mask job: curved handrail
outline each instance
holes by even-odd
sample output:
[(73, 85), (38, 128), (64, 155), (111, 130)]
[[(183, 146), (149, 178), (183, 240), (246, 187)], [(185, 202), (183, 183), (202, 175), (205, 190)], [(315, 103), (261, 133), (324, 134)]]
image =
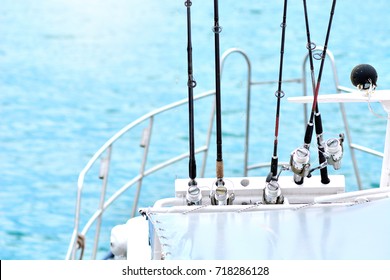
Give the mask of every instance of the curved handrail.
[[(103, 154), (111, 146), (127, 132), (145, 121), (164, 112), (185, 104), (189, 101), (186, 99), (182, 99), (182, 100), (175, 102), (154, 110), (146, 114), (134, 121), (128, 124), (115, 134), (105, 143), (101, 147), (92, 157), (80, 173), (78, 179), (77, 198), (74, 229), (66, 257), (66, 259), (74, 259), (76, 252), (76, 245), (79, 229), (79, 225), (81, 210), (81, 199), (85, 176), (95, 163)], [(83, 230), (84, 235), (93, 223), (115, 199), (121, 195), (124, 191), (130, 187), (129, 185), (113, 198), (108, 199), (113, 201), (104, 204), (103, 209), (97, 210), (87, 223)], [(210, 90), (194, 96), (194, 100), (197, 100), (211, 96), (216, 94), (214, 90)], [(133, 180), (133, 184), (138, 181), (147, 174), (153, 173), (149, 170), (149, 173), (145, 172), (144, 176), (140, 175), (136, 176)], [(201, 151), (207, 150), (205, 148)]]
[[(180, 155), (170, 159), (151, 168), (147, 170), (142, 174), (139, 174), (132, 179), (127, 182), (112, 195), (104, 204), (102, 209), (99, 209), (93, 214), (84, 227), (81, 232), (82, 235), (85, 235), (96, 219), (98, 217), (118, 198), (127, 190), (136, 183), (143, 178), (167, 166), (177, 162), (186, 158), (188, 158), (188, 153), (184, 153)], [(195, 150), (195, 154), (202, 152), (207, 150), (207, 146), (203, 146)]]
[[(153, 118), (159, 114), (182, 105), (188, 103), (188, 99), (183, 99), (152, 111), (132, 122), (123, 128), (115, 134), (105, 143), (101, 147), (92, 157), (80, 173), (78, 179), (77, 198), (75, 220), (74, 228), (66, 257), (66, 259), (75, 259), (76, 253), (77, 240), (79, 233), (79, 226), (81, 211), (81, 204), (82, 192), (86, 175), (98, 159), (102, 156), (104, 152), (111, 148), (113, 144), (125, 134), (133, 128), (149, 119)], [(88, 231), (92, 225), (114, 201), (133, 185), (152, 173), (181, 160), (189, 156), (185, 153), (155, 166), (145, 171), (141, 171), (141, 173), (126, 183), (109, 198), (104, 203), (104, 196), (102, 196), (103, 201), (100, 209), (96, 210), (87, 222), (80, 234), (84, 236)], [(252, 83), (251, 78), (251, 67), (248, 55), (243, 51), (237, 48), (232, 48), (224, 52), (221, 59), (221, 69), (223, 69), (224, 62), (229, 55), (233, 53), (239, 53), (244, 57), (248, 67), (247, 94), (247, 105), (246, 134), (249, 135), (249, 123), (250, 95), (250, 87)], [(205, 166), (210, 139), (213, 126), (213, 118), (215, 111), (215, 106), (212, 106), (211, 118), (205, 145), (197, 149), (195, 153), (204, 152), (204, 158), (200, 176), (204, 176)], [(215, 95), (215, 90), (210, 90), (195, 96), (193, 100), (198, 100), (210, 96)], [(246, 139), (245, 154), (245, 172), (247, 172), (248, 148), (249, 139)], [(92, 256), (96, 256), (95, 248)], [(97, 232), (95, 240), (99, 237)], [(96, 241), (94, 246), (97, 247)]]
[(245, 132), (245, 137), (244, 158), (244, 176), (247, 176), (248, 168), (248, 164), (249, 144), (249, 140), (250, 118), (250, 110), (251, 88), (252, 83), (251, 76), (252, 71), (251, 67), (251, 63), (249, 58), (247, 54), (243, 51), (239, 49), (235, 48), (231, 49), (231, 50), (224, 53), (221, 60), (221, 65), (222, 63), (221, 69), (223, 69), (224, 62), (227, 57), (231, 54), (233, 53), (237, 53), (241, 54), (244, 58), (247, 65), (248, 76), (247, 81), (247, 88), (246, 111)]
[[(105, 152), (105, 150), (131, 129), (136, 126), (148, 119), (161, 113), (166, 111), (177, 107), (187, 103), (187, 99), (182, 99), (182, 100), (169, 104), (158, 109), (152, 111), (146, 114), (134, 121), (129, 124), (123, 128), (111, 137), (93, 156), (88, 162), (87, 164), (81, 172), (78, 179), (78, 187), (82, 186), (86, 174), (99, 157)], [(196, 100), (210, 96), (215, 94), (215, 91), (211, 90), (193, 97), (195, 101)]]

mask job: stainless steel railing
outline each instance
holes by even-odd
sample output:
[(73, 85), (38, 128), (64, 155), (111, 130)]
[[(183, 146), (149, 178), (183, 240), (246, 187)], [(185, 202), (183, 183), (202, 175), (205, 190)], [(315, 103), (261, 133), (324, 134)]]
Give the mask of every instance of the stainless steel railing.
[[(137, 185), (132, 208), (131, 217), (135, 216), (142, 187), (142, 183), (144, 178), (154, 173), (188, 157), (188, 153), (184, 153), (146, 169), (146, 165), (154, 123), (155, 117), (183, 105), (187, 104), (187, 98), (162, 107), (151, 112), (130, 123), (115, 134), (94, 154), (80, 173), (78, 180), (76, 209), (75, 213), (74, 228), (68, 249), (66, 259), (76, 259), (77, 252), (80, 251), (80, 258), (82, 258), (86, 242), (85, 237), (87, 233), (95, 222), (96, 226), (93, 243), (91, 259), (96, 258), (103, 215), (107, 208), (113, 203), (127, 190), (135, 185)], [(113, 145), (124, 135), (130, 133), (132, 129), (144, 123), (148, 123), (143, 132), (141, 146), (143, 149), (143, 155), (139, 173), (114, 192), (107, 200), (106, 198), (107, 186), (111, 160), (111, 153)], [(234, 48), (226, 51), (221, 58), (221, 70), (226, 60), (230, 55), (235, 54), (241, 55), (244, 59), (247, 66), (246, 105), (245, 134), (244, 157), (244, 176), (247, 176), (248, 171), (259, 168), (269, 167), (269, 162), (248, 165), (249, 146), (251, 90), (252, 86), (264, 85), (276, 83), (278, 81), (272, 81), (258, 82), (252, 81), (252, 72), (250, 59), (246, 53), (239, 49)], [(97, 209), (80, 231), (81, 204), (85, 178), (87, 174), (100, 158), (100, 164), (99, 177), (102, 181), (99, 203)], [(373, 150), (356, 144), (352, 142), (346, 115), (344, 105), (340, 103), (340, 110), (342, 115), (349, 148), (351, 152), (351, 156), (355, 173), (359, 188), (361, 188), (361, 183), (359, 171), (355, 157), (354, 150), (359, 150), (374, 155), (383, 157), (382, 153)], [(196, 154), (203, 153), (203, 159), (201, 168), (200, 177), (204, 177), (211, 135), (213, 130), (214, 115), (215, 113), (215, 104), (212, 104), (208, 128), (204, 146), (198, 147), (195, 151)], [(335, 89), (339, 92), (347, 92), (352, 90), (339, 85), (334, 58), (331, 52), (327, 51), (327, 55), (331, 64), (334, 79)], [(307, 96), (306, 81), (306, 74), (307, 54), (303, 60), (302, 73), (302, 78), (286, 80), (282, 82), (289, 83), (301, 83), (303, 86), (303, 94)], [(207, 91), (194, 97), (195, 101), (206, 98), (210, 98), (215, 96), (215, 91)], [(304, 107), (304, 122), (307, 123), (306, 107)]]
[[(95, 221), (96, 223), (96, 231), (92, 255), (92, 259), (95, 259), (98, 245), (98, 238), (100, 234), (100, 227), (103, 213), (109, 206), (129, 188), (138, 182), (137, 193), (134, 201), (133, 214), (134, 217), (134, 208), (138, 204), (139, 194), (141, 187), (143, 178), (180, 160), (188, 157), (188, 154), (183, 154), (155, 166), (147, 170), (145, 168), (154, 118), (158, 115), (172, 109), (183, 105), (187, 103), (186, 99), (173, 103), (153, 111), (132, 122), (123, 128), (108, 140), (93, 156), (81, 172), (78, 179), (77, 197), (74, 229), (71, 240), (66, 259), (75, 259), (77, 249), (81, 245), (76, 241), (84, 237)], [(109, 199), (105, 200), (108, 177), (111, 155), (111, 151), (113, 144), (125, 134), (135, 127), (145, 122), (149, 122), (148, 128), (144, 132), (142, 145), (144, 149), (144, 153), (140, 173), (125, 184), (114, 193)], [(100, 158), (102, 158), (100, 167), (99, 178), (103, 179), (101, 193), (100, 202), (97, 210), (88, 221), (80, 233), (79, 231), (80, 225), (81, 203), (85, 177), (93, 165)], [(215, 95), (215, 91), (208, 91), (194, 97), (194, 101), (204, 98)], [(205, 145), (195, 150), (196, 153), (207, 152), (209, 147)], [(210, 134), (206, 137), (209, 138)]]
[[(80, 258), (82, 258), (85, 244), (85, 237), (92, 225), (96, 222), (96, 229), (91, 259), (95, 259), (99, 242), (101, 224), (104, 211), (119, 197), (128, 189), (137, 183), (137, 188), (133, 204), (131, 217), (135, 216), (142, 185), (142, 179), (153, 173), (188, 157), (188, 153), (183, 154), (156, 165), (148, 170), (145, 170), (154, 118), (158, 115), (188, 103), (187, 98), (183, 100), (164, 106), (145, 115), (124, 127), (107, 141), (93, 156), (81, 172), (78, 179), (77, 199), (74, 228), (66, 257), (66, 259), (76, 259), (76, 253), (80, 248), (81, 253)], [(125, 134), (130, 132), (135, 126), (148, 121), (148, 126), (144, 131), (141, 145), (144, 149), (143, 160), (142, 160), (139, 174), (126, 183), (120, 188), (109, 198), (105, 200), (108, 178), (111, 156), (111, 151), (113, 144)], [(99, 174), (99, 178), (103, 180), (99, 205), (97, 209), (87, 222), (80, 232), (80, 225), (81, 203), (85, 177), (95, 163), (101, 157), (101, 164)], [(215, 105), (213, 104), (211, 111), (208, 131), (205, 145), (197, 148), (194, 153), (204, 153), (204, 157), (201, 168), (200, 176), (203, 177), (205, 170), (207, 157), (213, 125)], [(221, 64), (222, 68), (227, 57), (233, 53), (240, 53), (245, 59), (248, 66), (247, 100), (249, 103), (250, 97), (250, 86), (251, 82), (250, 78), (251, 68), (248, 56), (242, 51), (238, 49), (231, 49), (224, 53), (221, 59)], [(208, 91), (194, 96), (194, 101), (215, 95), (215, 91)], [(246, 126), (248, 135), (249, 130), (249, 118), (247, 117)], [(247, 116), (248, 116), (250, 106), (247, 103)], [(246, 155), (248, 149), (245, 147)], [(247, 163), (247, 155), (245, 161)], [(245, 144), (248, 145), (248, 140)]]

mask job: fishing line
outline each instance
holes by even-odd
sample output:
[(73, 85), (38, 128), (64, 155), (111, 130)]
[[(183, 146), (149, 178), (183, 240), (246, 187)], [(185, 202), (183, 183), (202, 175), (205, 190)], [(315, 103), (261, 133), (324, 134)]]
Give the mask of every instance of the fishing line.
[(187, 9), (187, 52), (188, 74), (188, 80), (187, 84), (188, 88), (188, 99), (189, 121), (189, 175), (190, 179), (189, 186), (193, 186), (196, 185), (196, 180), (195, 182), (196, 174), (195, 146), (194, 133), (194, 110), (193, 89), (196, 85), (196, 82), (193, 77), (192, 49), (191, 30), (191, 11), (192, 1), (188, 0), (184, 3)]
[(283, 20), (281, 24), (282, 32), (281, 39), (280, 58), (279, 73), (278, 84), (278, 88), (274, 95), (277, 97), (277, 102), (275, 122), (274, 146), (273, 151), (273, 155), (271, 161), (271, 168), (269, 176), (267, 179), (268, 183), (272, 179), (277, 181), (278, 157), (277, 151), (278, 145), (279, 123), (280, 110), (280, 106), (281, 98), (283, 98), (285, 94), (282, 90), (282, 84), (283, 62), (284, 55), (285, 35), (286, 26), (287, 8), (287, 0), (284, 1), (283, 16)]
[(374, 116), (380, 119), (386, 119), (386, 120), (390, 119), (390, 117), (382, 115), (374, 111), (374, 110), (371, 105), (371, 97), (374, 92), (373, 90), (369, 90), (367, 94), (368, 96), (368, 102), (367, 102), (369, 110)]

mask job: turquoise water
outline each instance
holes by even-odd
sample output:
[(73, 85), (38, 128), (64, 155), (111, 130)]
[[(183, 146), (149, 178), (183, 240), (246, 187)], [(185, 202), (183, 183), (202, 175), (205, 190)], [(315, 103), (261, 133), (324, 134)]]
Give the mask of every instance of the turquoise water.
[[(0, 12), (0, 259), (64, 259), (72, 231), (78, 174), (96, 150), (110, 137), (129, 122), (155, 108), (186, 97), (186, 11), (182, 1), (162, 0), (157, 1), (125, 0), (83, 0), (23, 1), (1, 0)], [(349, 75), (355, 64), (370, 63), (378, 70), (378, 89), (390, 88), (390, 55), (388, 49), (390, 45), (389, 4), (384, 0), (368, 2), (364, 1), (344, 0), (337, 3), (329, 46), (335, 57), (341, 85), (350, 86)], [(236, 1), (220, 0), (221, 52), (231, 47), (239, 47), (247, 52), (252, 61), (254, 80), (277, 79), (278, 73), (282, 1)], [(240, 57), (233, 57), (226, 64), (223, 75), (223, 113), (225, 176), (241, 176), (242, 157), (234, 156), (233, 151), (243, 147), (243, 118), (244, 66)], [(212, 1), (194, 1), (192, 7), (194, 75), (198, 84), (195, 93), (214, 88), (213, 19)], [(275, 87), (258, 87), (253, 90), (253, 130), (251, 162), (268, 161), (272, 153), (274, 117)], [(290, 0), (288, 10), (284, 78), (294, 78), (300, 75), (302, 59), (306, 52), (302, 1)], [(347, 108), (354, 139), (359, 144), (382, 150), (385, 121), (372, 116), (365, 105), (349, 104)], [(156, 158), (172, 155), (176, 149), (183, 153), (187, 147), (187, 129), (185, 109), (174, 117), (167, 117), (168, 124), (160, 126), (155, 132), (165, 134), (163, 143), (150, 151)], [(301, 111), (283, 100), (281, 117), (280, 158), (288, 161), (288, 154), (304, 139)], [(185, 162), (173, 168), (170, 173), (157, 174), (155, 179), (144, 182), (149, 186), (141, 198), (141, 205), (149, 205), (156, 197), (172, 195), (172, 188), (160, 188), (165, 183), (172, 184), (176, 177), (186, 178), (187, 167)], [(118, 160), (119, 172), (109, 178), (112, 189), (123, 184), (139, 167), (134, 164), (138, 152), (130, 152), (130, 144), (138, 145), (138, 135), (124, 143), (115, 155)], [(323, 45), (331, 1), (308, 1), (312, 40), (318, 45)], [(357, 152), (358, 159), (362, 160), (362, 178), (366, 188), (378, 187), (380, 159)], [(128, 196), (115, 207), (104, 225), (107, 232), (100, 248), (102, 254), (107, 249), (109, 229), (113, 224), (125, 222), (133, 193), (129, 192)], [(322, 109), (326, 139), (342, 131), (337, 107), (324, 105)], [(86, 207), (96, 202), (100, 184), (92, 174), (85, 200)], [(348, 187), (351, 191), (356, 188), (351, 165), (347, 161), (350, 153), (347, 149), (343, 169), (335, 174), (345, 173), (351, 183)], [(197, 130), (204, 132), (209, 115), (197, 110)], [(332, 82), (327, 82), (331, 76), (326, 67), (320, 92), (332, 92)], [(286, 96), (299, 95), (300, 86), (285, 86)], [(207, 175), (213, 176), (213, 150), (210, 157), (211, 164)], [(381, 113), (381, 107), (373, 105), (374, 109)], [(85, 210), (83, 218), (91, 213)]]

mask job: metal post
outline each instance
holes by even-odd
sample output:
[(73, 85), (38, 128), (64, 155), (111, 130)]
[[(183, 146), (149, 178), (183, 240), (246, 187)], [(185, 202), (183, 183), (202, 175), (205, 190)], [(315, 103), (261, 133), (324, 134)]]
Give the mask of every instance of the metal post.
[(101, 162), (101, 166), (99, 174), (99, 178), (103, 180), (102, 185), (101, 196), (100, 194), (99, 210), (101, 210), (101, 213), (98, 218), (96, 222), (96, 229), (94, 243), (92, 254), (92, 259), (96, 259), (98, 245), (102, 220), (103, 209), (105, 200), (105, 196), (107, 187), (108, 179), (109, 168), (111, 157), (112, 146), (110, 145), (107, 149), (107, 154), (105, 158), (102, 158)]
[(134, 200), (131, 214), (131, 218), (135, 217), (138, 206), (139, 199), (141, 191), (145, 168), (147, 160), (148, 153), (151, 139), (151, 136), (154, 118), (152, 115), (149, 120), (149, 126), (144, 129), (140, 146), (144, 148), (143, 158), (139, 174), (141, 175), (140, 179), (139, 179)]

